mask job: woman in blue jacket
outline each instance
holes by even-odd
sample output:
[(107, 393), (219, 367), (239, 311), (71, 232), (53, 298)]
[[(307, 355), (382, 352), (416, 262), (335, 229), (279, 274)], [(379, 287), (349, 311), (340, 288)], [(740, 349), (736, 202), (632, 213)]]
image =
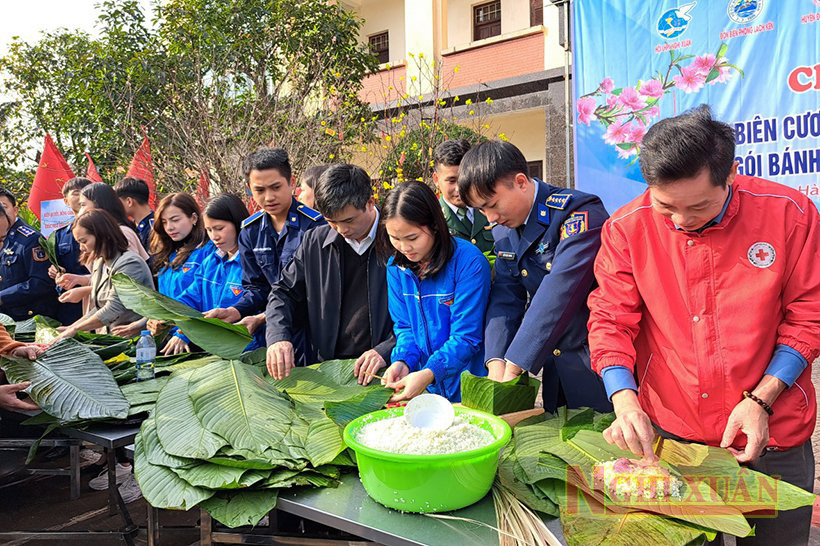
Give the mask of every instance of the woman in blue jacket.
[(452, 401), (460, 401), (460, 374), (466, 370), (475, 375), (485, 375), (483, 344), (484, 319), (489, 296), (491, 277), (489, 262), (471, 242), (451, 237), (437, 197), (427, 185), (417, 182), (407, 182), (393, 189), (384, 203), (382, 220), (389, 238), (387, 276), (390, 313), (394, 322), (396, 345), (391, 356), (392, 363), (383, 376), (382, 383), (399, 391), (391, 401), (408, 400), (426, 391), (444, 396)]
[[(158, 292), (173, 299), (178, 299), (194, 280), (205, 259), (215, 251), (215, 247), (208, 239), (201, 216), (200, 208), (192, 196), (186, 193), (174, 193), (163, 198), (156, 211), (156, 220), (151, 238), (151, 264), (153, 272), (157, 275)], [(176, 354), (184, 351), (185, 343), (177, 337), (171, 337), (163, 350), (163, 354)]]
[[(205, 209), (203, 217), (204, 227), (211, 241), (216, 246), (216, 251), (207, 256), (196, 272), (194, 280), (177, 299), (181, 302), (202, 312), (217, 308), (226, 308), (234, 305), (241, 297), (243, 292), (242, 281), (242, 268), (239, 256), (238, 237), (242, 222), (249, 216), (246, 206), (240, 198), (234, 195), (224, 194), (213, 199)], [(183, 332), (178, 331), (173, 335), (181, 341), (180, 352), (190, 351), (190, 342)], [(255, 348), (252, 343), (248, 350)]]

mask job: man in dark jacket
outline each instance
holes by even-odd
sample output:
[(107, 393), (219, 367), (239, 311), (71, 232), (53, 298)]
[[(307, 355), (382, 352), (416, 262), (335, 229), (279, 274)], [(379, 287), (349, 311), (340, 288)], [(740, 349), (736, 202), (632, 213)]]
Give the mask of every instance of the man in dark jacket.
[(307, 363), (313, 363), (331, 359), (356, 358), (355, 372), (361, 382), (365, 380), (366, 372), (384, 366), (395, 343), (388, 307), (385, 264), (378, 258), (375, 245), (380, 236), (379, 213), (373, 198), (371, 181), (365, 171), (354, 165), (333, 165), (322, 174), (315, 188), (316, 206), (329, 224), (317, 227), (305, 233), (301, 244), (271, 290), (266, 310), (267, 332), (267, 365), (269, 373), (276, 379), (288, 376), (297, 358), (292, 341), (296, 335), (297, 317), (306, 317), (308, 345)]

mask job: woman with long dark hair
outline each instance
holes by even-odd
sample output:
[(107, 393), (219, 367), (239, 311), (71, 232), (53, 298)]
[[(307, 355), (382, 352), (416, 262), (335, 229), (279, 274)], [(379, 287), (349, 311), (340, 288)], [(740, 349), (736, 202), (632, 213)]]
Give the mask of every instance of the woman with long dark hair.
[[(223, 194), (210, 201), (204, 211), (203, 218), (205, 230), (217, 250), (205, 258), (202, 265), (197, 271), (194, 280), (177, 299), (181, 302), (202, 312), (217, 308), (226, 308), (234, 305), (243, 295), (242, 278), (243, 271), (239, 254), (238, 238), (242, 221), (249, 216), (246, 206), (240, 198), (234, 195)], [(190, 342), (180, 330), (173, 335), (181, 341), (171, 340), (164, 349), (163, 354), (174, 354), (190, 351)]]
[(114, 219), (126, 238), (130, 250), (138, 255), (144, 260), (148, 260), (148, 254), (145, 248), (141, 244), (136, 226), (127, 216), (123, 205), (112, 187), (104, 183), (94, 183), (83, 188), (80, 198), (80, 213), (87, 212), (94, 209), (101, 209), (107, 211)]
[[(141, 316), (126, 308), (120, 300), (112, 282), (113, 275), (122, 273), (139, 283), (153, 288), (153, 279), (149, 268), (144, 259), (129, 249), (129, 244), (116, 219), (107, 211), (100, 209), (93, 209), (79, 215), (74, 224), (72, 233), (80, 246), (84, 262), (91, 264), (91, 274), (89, 306), (84, 316), (62, 330), (61, 337), (72, 337), (79, 331), (90, 331), (103, 328), (109, 333), (114, 326), (131, 323)], [(74, 288), (63, 294), (63, 296), (81, 288)]]
[[(152, 270), (157, 274), (158, 292), (173, 299), (178, 299), (194, 280), (205, 259), (215, 251), (215, 246), (209, 241), (204, 225), (200, 208), (194, 198), (186, 193), (173, 193), (162, 199), (155, 213), (156, 218), (151, 239)], [(172, 335), (162, 352), (166, 354), (175, 354), (183, 351), (186, 344), (180, 337)], [(176, 328), (172, 328), (172, 334), (176, 333)]]
[(468, 241), (451, 237), (437, 197), (427, 185), (415, 181), (401, 184), (392, 190), (383, 205), (382, 218), (388, 237), (382, 244), (382, 254), (389, 257), (387, 268), (388, 306), (394, 325), (396, 344), (391, 356), (392, 363), (383, 375), (382, 383), (400, 391), (393, 397), (393, 401), (407, 400), (427, 391), (444, 396), (452, 401), (460, 401), (460, 374), (466, 370), (475, 375), (486, 375), (483, 359), (483, 340), (484, 318), (489, 297), (491, 273), (489, 263), (480, 250)]

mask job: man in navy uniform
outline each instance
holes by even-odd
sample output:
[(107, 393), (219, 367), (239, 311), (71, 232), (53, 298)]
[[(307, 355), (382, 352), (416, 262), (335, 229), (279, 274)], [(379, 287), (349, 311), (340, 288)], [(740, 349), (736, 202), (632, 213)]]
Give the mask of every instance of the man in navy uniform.
[[(61, 274), (60, 281), (68, 288), (77, 286), (79, 278), (89, 275), (89, 271), (80, 261), (80, 252), (79, 245), (72, 234), (73, 221), (55, 231), (55, 253), (61, 272), (53, 265), (49, 267), (48, 272), (51, 279), (56, 279), (58, 274)], [(76, 216), (80, 209), (80, 195), (83, 188), (93, 182), (89, 179), (84, 177), (76, 177), (67, 181), (63, 186), (62, 191), (66, 205), (70, 207)], [(67, 325), (77, 321), (83, 315), (81, 303), (63, 303), (59, 305), (57, 318), (62, 324)], [(62, 290), (58, 286), (58, 293)]]
[(326, 223), (321, 214), (296, 200), (292, 195), (295, 182), (287, 152), (281, 148), (263, 148), (248, 155), (243, 164), (243, 172), (246, 183), (254, 200), (262, 210), (248, 217), (242, 224), (242, 229), (239, 235), (239, 249), (243, 272), (243, 296), (233, 307), (210, 310), (204, 316), (244, 324), (254, 336), (260, 346), (265, 347), (265, 310), (272, 284), (279, 280), (281, 273), (301, 243), (304, 232)]
[[(9, 316), (15, 320), (24, 320), (36, 315), (42, 315), (56, 319), (58, 304), (55, 284), (48, 274), (49, 262), (45, 252), (39, 243), (40, 233), (19, 218), (16, 197), (4, 188), (0, 188), (0, 216), (0, 234), (3, 238), (0, 254), (0, 312)], [(3, 235), (2, 228), (8, 228)]]
[(554, 411), (558, 406), (591, 407), (603, 411), (612, 410), (601, 381), (591, 368), (587, 340), (587, 298), (594, 284), (593, 263), (600, 245), (600, 230), (608, 215), (597, 196), (558, 187), (528, 177), (526, 160), (520, 150), (509, 142), (489, 141), (478, 145), (466, 153), (461, 163), (458, 183), (459, 193), (467, 204), (481, 209), (489, 221), (498, 223), (493, 230), (496, 251), (495, 278), (491, 291), (485, 330), (485, 356), (490, 378), (501, 381), (509, 380), (526, 371), (535, 374), (543, 369), (543, 399), (545, 410)]
[(140, 240), (146, 251), (150, 254), (150, 240), (154, 222), (154, 212), (150, 206), (150, 191), (146, 182), (142, 179), (131, 177), (126, 177), (116, 184), (114, 188), (125, 209), (127, 215), (135, 222)]

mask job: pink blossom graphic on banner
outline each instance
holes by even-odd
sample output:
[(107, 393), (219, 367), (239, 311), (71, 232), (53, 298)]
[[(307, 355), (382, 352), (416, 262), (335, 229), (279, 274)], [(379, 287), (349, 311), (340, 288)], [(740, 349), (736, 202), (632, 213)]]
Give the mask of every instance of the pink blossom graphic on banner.
[(659, 71), (649, 79), (640, 81), (635, 85), (616, 88), (612, 77), (604, 77), (593, 92), (582, 95), (577, 102), (578, 122), (587, 125), (596, 119), (604, 129), (603, 140), (616, 148), (619, 158), (631, 161), (630, 165), (638, 159), (641, 144), (650, 125), (660, 117), (660, 104), (666, 95), (678, 91), (689, 94), (702, 90), (706, 84), (712, 85), (727, 83), (735, 73), (743, 76), (743, 71), (729, 62), (725, 56), (728, 49), (727, 43), (722, 43), (715, 54), (686, 55), (671, 49), (669, 64), (665, 72)]

